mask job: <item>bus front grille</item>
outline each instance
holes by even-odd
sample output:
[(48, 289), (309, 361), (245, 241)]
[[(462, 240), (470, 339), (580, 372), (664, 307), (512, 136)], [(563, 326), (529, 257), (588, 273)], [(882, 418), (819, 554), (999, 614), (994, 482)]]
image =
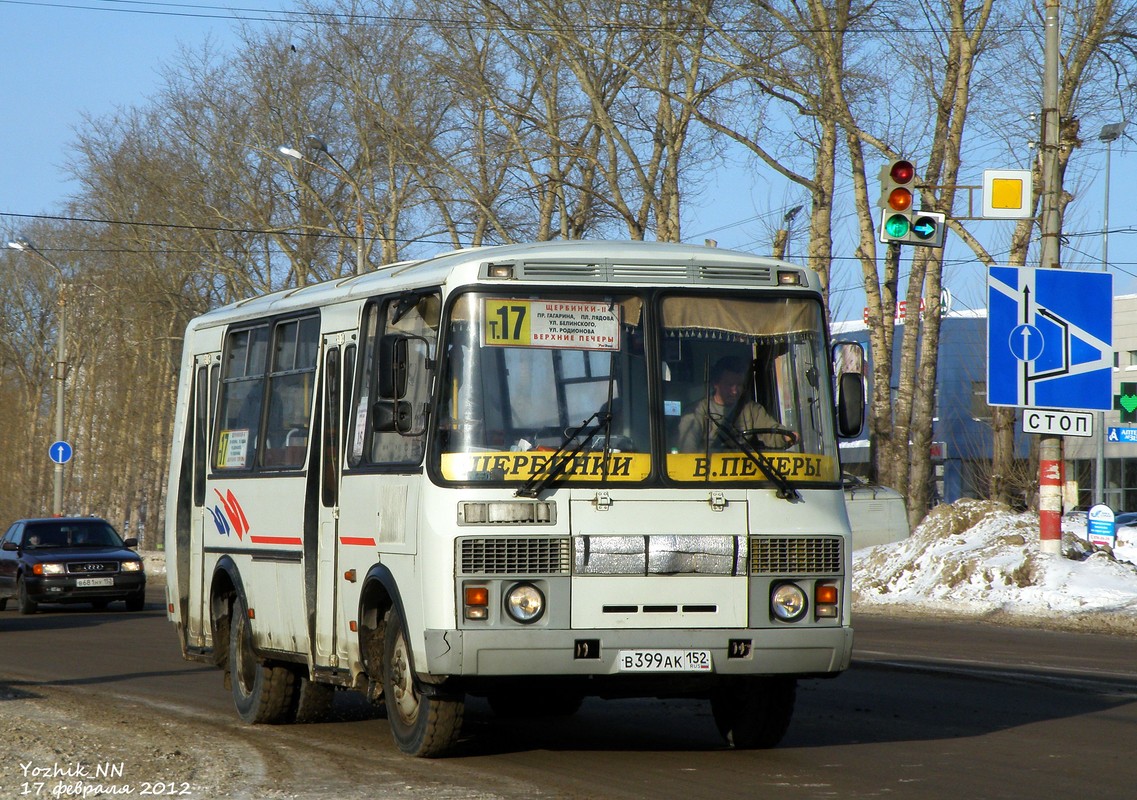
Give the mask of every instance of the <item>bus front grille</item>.
[(467, 538), (459, 540), (459, 574), (464, 575), (546, 575), (569, 574), (572, 563), (569, 538), (545, 537), (494, 537), (490, 538)]
[(757, 575), (825, 575), (840, 574), (843, 570), (843, 556), (842, 539), (838, 537), (750, 537), (750, 573)]

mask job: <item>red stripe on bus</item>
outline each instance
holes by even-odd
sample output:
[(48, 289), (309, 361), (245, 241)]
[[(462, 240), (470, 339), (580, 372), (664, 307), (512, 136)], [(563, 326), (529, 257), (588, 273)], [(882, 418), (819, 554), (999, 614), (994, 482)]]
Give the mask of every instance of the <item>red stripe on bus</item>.
[(364, 537), (348, 537), (340, 537), (340, 543), (344, 545), (376, 546), (376, 542), (374, 538)]
[(294, 545), (301, 545), (303, 540), (299, 537), (267, 536), (251, 536), (250, 541), (257, 544)]

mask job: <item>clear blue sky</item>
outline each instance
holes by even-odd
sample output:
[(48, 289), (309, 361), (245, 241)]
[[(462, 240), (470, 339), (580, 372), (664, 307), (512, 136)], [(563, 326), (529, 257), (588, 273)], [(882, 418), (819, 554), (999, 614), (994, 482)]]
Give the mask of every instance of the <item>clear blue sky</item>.
[[(163, 3), (136, 0), (0, 0), (0, 84), (4, 89), (0, 145), (0, 215), (56, 214), (76, 187), (67, 178), (65, 167), (83, 113), (103, 117), (118, 108), (144, 104), (161, 87), (160, 68), (173, 62), (180, 44), (196, 49), (209, 38), (221, 49), (234, 46), (237, 22), (287, 16), (296, 6), (286, 0), (251, 0), (236, 6)], [(719, 246), (753, 250), (766, 245), (772, 225), (759, 219), (763, 214), (777, 222), (782, 210), (803, 201), (764, 171), (740, 162), (714, 176), (711, 186), (693, 203), (689, 199), (683, 233), (687, 240), (717, 239)], [(1137, 146), (1124, 138), (1113, 145), (1109, 251), (1117, 293), (1137, 291), (1137, 235), (1125, 230), (1137, 228), (1137, 205), (1128, 199), (1137, 176)], [(1073, 189), (1080, 197), (1067, 221), (1068, 231), (1100, 232), (1102, 225), (1105, 149), (1095, 138), (1103, 120), (1084, 124), (1087, 141), (1079, 156), (1081, 176)], [(961, 308), (983, 307), (984, 271), (949, 233), (948, 258), (964, 262), (946, 269), (946, 282)], [(850, 262), (834, 280), (846, 300), (834, 304), (839, 319), (859, 318), (864, 299), (857, 288), (861, 269)], [(1101, 236), (1072, 237), (1063, 252), (1063, 265), (1096, 270), (1100, 264)], [(983, 241), (1005, 239), (1011, 222), (974, 222), (973, 232)], [(1013, 167), (1014, 163), (971, 165), (975, 174), (964, 179), (977, 182), (983, 167)], [(19, 216), (6, 220), (13, 229), (0, 232), (5, 238), (19, 234)], [(800, 238), (791, 245), (791, 260), (804, 245)], [(852, 247), (851, 241), (836, 243), (842, 255)], [(1126, 132), (1137, 137), (1137, 123)]]

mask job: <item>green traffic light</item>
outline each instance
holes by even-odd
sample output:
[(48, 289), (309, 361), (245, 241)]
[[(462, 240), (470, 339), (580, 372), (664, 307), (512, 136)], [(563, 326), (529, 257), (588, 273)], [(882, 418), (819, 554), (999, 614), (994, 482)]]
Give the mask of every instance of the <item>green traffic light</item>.
[(903, 214), (892, 214), (887, 217), (884, 224), (884, 229), (885, 235), (892, 239), (900, 239), (906, 237), (909, 233), (911, 227), (911, 223), (909, 217)]

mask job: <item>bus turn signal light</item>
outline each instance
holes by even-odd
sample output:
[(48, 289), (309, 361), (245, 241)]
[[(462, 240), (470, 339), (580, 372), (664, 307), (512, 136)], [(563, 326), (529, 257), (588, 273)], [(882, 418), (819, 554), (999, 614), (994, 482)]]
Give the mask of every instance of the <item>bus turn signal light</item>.
[(488, 618), (488, 612), (489, 596), (488, 587), (482, 586), (467, 586), (464, 590), (465, 618), (473, 620), (484, 620)]
[(838, 589), (834, 584), (821, 584), (815, 585), (815, 593), (814, 604), (817, 618), (836, 618), (838, 615)]

